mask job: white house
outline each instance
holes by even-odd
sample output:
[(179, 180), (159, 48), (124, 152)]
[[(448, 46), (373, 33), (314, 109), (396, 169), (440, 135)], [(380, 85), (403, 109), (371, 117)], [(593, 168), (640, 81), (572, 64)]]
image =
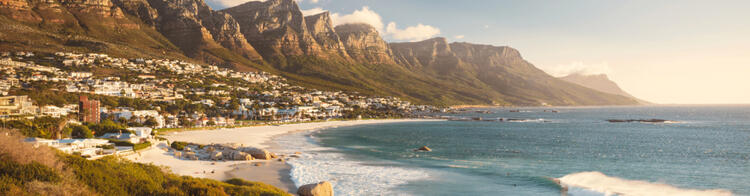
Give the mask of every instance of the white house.
[(152, 128), (146, 127), (129, 127), (131, 128), (127, 128), (127, 130), (132, 131), (138, 136), (144, 138), (150, 138), (152, 133)]

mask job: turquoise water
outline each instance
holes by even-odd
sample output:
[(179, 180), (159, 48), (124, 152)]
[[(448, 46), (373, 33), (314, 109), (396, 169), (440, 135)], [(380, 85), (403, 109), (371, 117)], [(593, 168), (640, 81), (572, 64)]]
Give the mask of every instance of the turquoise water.
[[(292, 179), (297, 183), (320, 180), (333, 180), (337, 195), (378, 195), (395, 193), (417, 195), (561, 195), (560, 186), (550, 179), (586, 171), (598, 171), (612, 178), (634, 180), (673, 186), (680, 189), (721, 189), (736, 195), (750, 195), (750, 106), (666, 106), (655, 107), (553, 108), (560, 113), (543, 112), (544, 108), (520, 108), (521, 112), (511, 112), (507, 109), (490, 109), (494, 114), (465, 113), (461, 114), (442, 114), (456, 116), (481, 116), (485, 118), (509, 118), (532, 119), (524, 122), (481, 122), (451, 121), (398, 123), (342, 127), (289, 136), (283, 142), (306, 143), (297, 150), (304, 150), (308, 156), (290, 162), (293, 166)], [(648, 119), (652, 118), (672, 120), (676, 123), (609, 123), (606, 119)], [(570, 195), (601, 195), (601, 193), (580, 187), (570, 187)], [(412, 150), (423, 145), (431, 147), (433, 152), (416, 152)], [(602, 181), (593, 175), (589, 181)]]

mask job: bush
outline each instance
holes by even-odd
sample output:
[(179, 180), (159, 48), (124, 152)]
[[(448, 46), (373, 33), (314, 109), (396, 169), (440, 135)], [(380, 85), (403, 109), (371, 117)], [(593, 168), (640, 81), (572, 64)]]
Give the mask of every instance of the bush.
[(97, 146), (100, 148), (110, 150), (108, 149), (113, 149), (116, 147), (113, 145), (100, 145), (102, 146)]
[(113, 139), (109, 139), (109, 140), (112, 144), (113, 142), (115, 146), (134, 146), (134, 144), (128, 141), (122, 141)]
[(77, 125), (78, 126), (74, 126), (71, 133), (71, 137), (79, 139), (86, 138), (93, 138), (93, 136), (92, 132), (87, 126)]
[(269, 195), (289, 195), (283, 191), (266, 184), (236, 180), (231, 184), (214, 180), (180, 176), (165, 172), (160, 167), (149, 164), (135, 163), (112, 156), (108, 156), (94, 161), (88, 160), (79, 156), (68, 155), (61, 152), (55, 153), (48, 147), (35, 148), (29, 144), (22, 142), (22, 137), (16, 133), (0, 130), (0, 195), (136, 195)]
[(151, 143), (149, 142), (143, 142), (145, 143), (135, 144), (133, 146), (133, 150), (135, 151), (139, 150), (144, 149), (151, 146)]
[(88, 127), (90, 130), (94, 131), (96, 136), (101, 136), (107, 133), (111, 133), (128, 132), (125, 127), (113, 121), (109, 120), (104, 120), (103, 122), (96, 124), (89, 124)]
[(175, 141), (171, 143), (170, 146), (174, 149), (182, 151), (188, 144), (187, 142)]

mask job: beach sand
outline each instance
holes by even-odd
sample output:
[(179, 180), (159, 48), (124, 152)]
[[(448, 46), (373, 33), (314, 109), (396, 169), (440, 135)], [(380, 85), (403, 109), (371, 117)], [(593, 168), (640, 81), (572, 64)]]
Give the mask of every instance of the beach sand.
[[(232, 178), (236, 178), (267, 183), (292, 193), (296, 192), (296, 187), (291, 180), (289, 174), (291, 167), (287, 164), (276, 160), (232, 161), (217, 161), (185, 160), (176, 158), (168, 150), (166, 142), (156, 144), (151, 148), (129, 156), (123, 157), (132, 161), (142, 163), (149, 163), (160, 166), (167, 166), (174, 174), (214, 179), (223, 181)], [(338, 121), (292, 124), (287, 125), (247, 127), (227, 129), (201, 130), (196, 131), (174, 132), (163, 136), (170, 141), (182, 141), (203, 144), (213, 144), (235, 143), (248, 146), (271, 149), (285, 148), (282, 146), (274, 145), (272, 139), (285, 134), (296, 132), (338, 127), (371, 124), (408, 122), (427, 121), (437, 121), (424, 119), (389, 119), (387, 120), (372, 120)], [(261, 166), (255, 166), (254, 163), (261, 163)]]

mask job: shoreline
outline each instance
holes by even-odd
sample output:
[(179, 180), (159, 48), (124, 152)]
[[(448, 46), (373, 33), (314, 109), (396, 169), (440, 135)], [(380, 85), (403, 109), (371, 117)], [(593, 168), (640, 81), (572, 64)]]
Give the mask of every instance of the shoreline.
[[(184, 175), (201, 178), (208, 178), (222, 181), (234, 178), (261, 182), (275, 186), (290, 193), (296, 193), (296, 186), (291, 179), (291, 165), (277, 159), (269, 160), (235, 161), (182, 160), (174, 157), (165, 142), (159, 142), (149, 149), (123, 157), (135, 162), (169, 167), (172, 172), (178, 175)], [(247, 146), (269, 149), (273, 152), (277, 152), (285, 147), (274, 144), (274, 139), (286, 135), (299, 132), (348, 126), (410, 122), (443, 121), (438, 119), (385, 119), (381, 120), (367, 120), (335, 121), (278, 125), (255, 126), (226, 129), (196, 130), (177, 132), (171, 132), (163, 136), (170, 141), (182, 141), (202, 144), (223, 143), (235, 143)]]

